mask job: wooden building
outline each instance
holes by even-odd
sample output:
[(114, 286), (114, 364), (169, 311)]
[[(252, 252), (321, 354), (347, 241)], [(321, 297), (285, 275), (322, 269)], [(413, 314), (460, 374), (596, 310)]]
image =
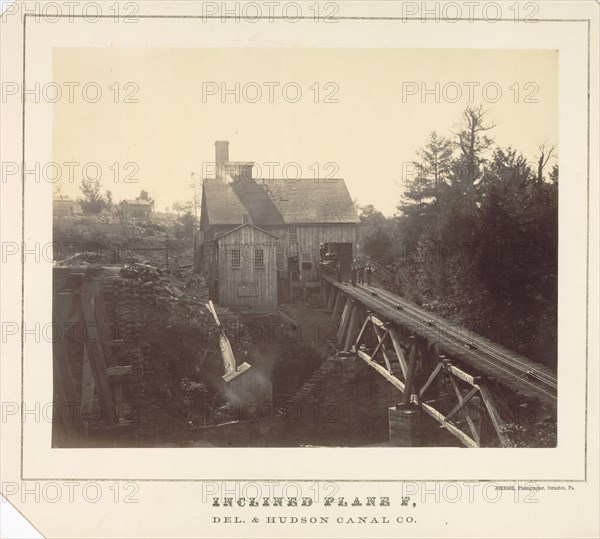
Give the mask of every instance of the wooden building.
[[(228, 144), (225, 140), (216, 143), (216, 178), (204, 181), (201, 211), (200, 228), (196, 238), (196, 270), (205, 273), (209, 279), (212, 297), (221, 304), (234, 300), (233, 296), (217, 296), (216, 285), (221, 290), (223, 281), (233, 282), (227, 273), (233, 270), (226, 265), (216, 264), (215, 253), (222, 248), (219, 243), (226, 233), (235, 229), (248, 231), (252, 228), (240, 229), (241, 225), (249, 224), (276, 238), (275, 259), (276, 274), (273, 285), (277, 291), (278, 303), (289, 301), (299, 288), (306, 298), (307, 289), (315, 289), (320, 285), (317, 270), (321, 254), (324, 250), (337, 255), (345, 272), (349, 269), (355, 252), (357, 229), (359, 218), (343, 179), (253, 179), (247, 162), (229, 162)], [(225, 175), (219, 170), (228, 170)], [(237, 169), (240, 175), (233, 173)]]
[(137, 198), (139, 199), (127, 200), (123, 200), (120, 204), (123, 215), (126, 219), (148, 219), (151, 215), (153, 208), (152, 203), (146, 200)]
[(272, 308), (277, 306), (277, 276), (276, 261), (278, 242), (278, 238), (256, 226), (249, 224), (243, 224), (215, 238), (211, 255), (213, 261), (209, 266), (211, 274), (211, 280), (214, 284), (215, 288), (213, 292), (214, 300), (223, 305), (233, 305)]
[(69, 197), (63, 196), (61, 195), (53, 198), (53, 215), (60, 217), (77, 215), (83, 213), (79, 202)]

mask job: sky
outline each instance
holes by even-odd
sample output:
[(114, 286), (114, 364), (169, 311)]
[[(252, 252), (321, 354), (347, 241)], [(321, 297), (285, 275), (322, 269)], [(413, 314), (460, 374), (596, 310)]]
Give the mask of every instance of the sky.
[[(84, 164), (98, 163), (99, 167), (86, 168), (91, 176), (100, 168), (102, 188), (112, 190), (114, 200), (136, 197), (143, 188), (155, 199), (158, 210), (192, 199), (191, 174), (198, 180), (212, 174), (215, 140), (230, 141), (230, 160), (256, 162), (265, 177), (343, 177), (353, 198), (363, 205), (371, 204), (388, 216), (393, 214), (402, 194), (404, 178), (411, 173), (410, 163), (432, 130), (449, 137), (456, 128), (465, 105), (483, 105), (494, 128), (489, 134), (500, 146), (513, 146), (534, 162), (539, 143), (558, 144), (558, 52), (544, 50), (251, 48), (247, 49), (107, 48), (56, 48), (53, 53), (53, 81), (64, 87), (71, 82), (91, 83), (87, 102), (79, 90), (72, 101), (63, 98), (53, 105), (53, 158), (56, 163), (78, 162), (73, 182), (64, 174), (59, 187), (62, 195), (79, 196), (78, 186)], [(97, 88), (102, 89), (102, 96), (94, 103)]]

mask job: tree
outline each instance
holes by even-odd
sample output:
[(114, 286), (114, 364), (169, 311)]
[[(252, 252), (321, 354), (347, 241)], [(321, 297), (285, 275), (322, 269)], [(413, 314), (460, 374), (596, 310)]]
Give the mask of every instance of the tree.
[(109, 211), (113, 211), (114, 203), (111, 190), (106, 190), (105, 199), (106, 197), (106, 207)]
[(556, 146), (551, 146), (550, 148), (546, 148), (546, 143), (544, 143), (539, 145), (538, 144), (539, 156), (537, 160), (538, 166), (537, 181), (542, 183), (543, 179), (543, 171), (548, 162), (552, 156)]
[(190, 214), (193, 208), (192, 202), (188, 201), (184, 202), (177, 201), (172, 204), (172, 208), (173, 212), (175, 212), (178, 218), (183, 214), (189, 212)]
[(524, 156), (511, 146), (504, 148), (499, 147), (495, 149), (490, 159), (483, 168), (480, 184), (480, 199), (484, 198), (493, 184), (515, 188), (527, 184), (531, 184), (534, 177), (533, 171)]
[(454, 145), (449, 139), (439, 136), (435, 131), (430, 134), (425, 145), (417, 153), (417, 160), (413, 161), (414, 176), (405, 180), (405, 190), (404, 195), (398, 208), (403, 215), (415, 215), (415, 221), (421, 221), (423, 226), (434, 226), (439, 229), (440, 196), (449, 184), (452, 172)]
[(454, 149), (452, 141), (439, 135), (434, 131), (430, 134), (429, 139), (424, 147), (417, 152), (418, 160), (413, 161), (413, 165), (416, 172), (414, 177), (406, 181), (406, 187), (405, 196), (414, 201), (421, 202), (425, 199), (437, 199), (442, 184), (447, 184), (451, 170), (453, 153)]
[[(429, 136), (425, 144), (417, 153), (417, 158), (413, 163), (415, 173), (414, 177), (405, 182), (405, 191), (398, 208), (397, 227), (402, 239), (395, 249), (399, 262), (397, 271), (401, 274), (411, 268), (405, 276), (416, 284), (411, 289), (417, 292), (413, 299), (420, 301), (423, 296), (429, 297), (441, 289), (445, 280), (446, 266), (432, 255), (445, 239), (444, 225), (448, 220), (447, 215), (453, 215), (452, 206), (463, 202), (451, 193), (455, 160), (454, 155), (456, 146), (450, 139), (440, 136), (434, 131)], [(464, 228), (454, 226), (454, 231)]]
[(535, 179), (534, 175), (525, 158), (512, 148), (497, 148), (483, 171), (481, 204), (478, 219), (479, 225), (475, 232), (477, 242), (488, 247), (489, 253), (479, 258), (481, 277), (497, 299), (515, 298), (526, 299), (526, 293), (520, 287), (529, 281), (534, 270), (521, 263), (517, 249), (521, 246), (531, 247), (526, 242), (531, 239), (529, 232), (531, 219), (538, 208), (531, 207), (533, 195), (532, 190)]
[(198, 183), (196, 179), (196, 173), (192, 172), (190, 176), (190, 182), (189, 186), (193, 191), (193, 208), (195, 221), (198, 222), (199, 214), (201, 203), (201, 189), (198, 188)]
[(174, 228), (174, 234), (177, 239), (189, 238), (193, 238), (196, 227), (196, 221), (194, 217), (190, 211), (186, 211), (182, 216), (178, 218)]
[(559, 173), (559, 169), (558, 165), (554, 165), (549, 175), (550, 182), (553, 184), (557, 184), (558, 182)]
[(483, 158), (483, 152), (493, 146), (493, 140), (485, 134), (494, 128), (496, 124), (488, 124), (485, 117), (487, 113), (482, 106), (476, 107), (467, 106), (463, 112), (462, 121), (455, 135), (457, 139), (455, 143), (460, 150), (462, 155), (456, 168), (459, 178), (462, 182), (469, 206), (474, 212), (475, 204), (475, 185), (480, 173), (480, 168)]
[(97, 214), (101, 212), (106, 206), (106, 199), (101, 193), (101, 185), (99, 180), (94, 180), (87, 178), (83, 178), (80, 187), (83, 197), (78, 199), (84, 213)]
[[(553, 168), (549, 182), (539, 181), (539, 170), (527, 164), (525, 157), (512, 148), (497, 148), (484, 171), (481, 185), (482, 195), (473, 242), (482, 246), (482, 255), (478, 257), (478, 279), (484, 286), (488, 294), (490, 306), (488, 319), (493, 318), (500, 327), (512, 328), (511, 332), (512, 342), (506, 343), (538, 358), (544, 363), (552, 365), (556, 358), (556, 344), (558, 248), (558, 207), (557, 168)], [(521, 334), (515, 336), (515, 330), (520, 328)]]
[(494, 340), (548, 365), (556, 362), (558, 210), (558, 165), (552, 166), (551, 158), (554, 148), (540, 145), (535, 164), (530, 165), (521, 153), (510, 147), (495, 147), (488, 133), (494, 126), (482, 108), (467, 107), (462, 113), (459, 125), (450, 141), (432, 132), (414, 160), (414, 176), (404, 182), (405, 189), (396, 216), (388, 219), (371, 206), (358, 207), (360, 216), (359, 241), (361, 250), (375, 261), (392, 269), (398, 278), (396, 291), (419, 304)]
[(358, 242), (363, 252), (374, 261), (386, 266), (391, 260), (392, 250), (392, 244), (391, 225), (388, 219), (372, 205), (368, 205), (359, 208), (359, 216), (361, 223), (359, 229), (359, 235)]
[(141, 190), (140, 194), (138, 198), (138, 199), (147, 201), (148, 202), (153, 206), (154, 206), (155, 201), (150, 197), (148, 192), (145, 190)]

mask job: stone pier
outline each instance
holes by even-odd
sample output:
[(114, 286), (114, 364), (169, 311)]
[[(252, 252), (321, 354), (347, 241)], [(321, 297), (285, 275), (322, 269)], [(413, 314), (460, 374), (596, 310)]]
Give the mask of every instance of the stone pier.
[(389, 432), (389, 442), (390, 446), (399, 447), (414, 447), (422, 445), (426, 436), (423, 431), (425, 427), (423, 419), (423, 413), (416, 404), (410, 403), (408, 404), (398, 404), (388, 409)]

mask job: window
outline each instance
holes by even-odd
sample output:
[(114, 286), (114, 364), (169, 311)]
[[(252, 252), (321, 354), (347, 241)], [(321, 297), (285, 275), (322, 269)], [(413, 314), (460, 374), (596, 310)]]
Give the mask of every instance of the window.
[(263, 249), (255, 249), (254, 254), (254, 267), (257, 268), (264, 268), (264, 253)]
[(303, 252), (302, 255), (302, 265), (301, 269), (304, 270), (310, 271), (312, 268), (311, 257), (311, 253), (309, 252)]
[(289, 243), (296, 243), (298, 242), (298, 238), (297, 227), (289, 227), (288, 230), (288, 239)]
[(282, 271), (284, 270), (284, 262), (283, 249), (278, 247), (277, 249), (276, 256), (276, 264), (277, 270)]
[(238, 249), (234, 249), (232, 250), (231, 251), (231, 267), (234, 268), (241, 268), (241, 251)]

